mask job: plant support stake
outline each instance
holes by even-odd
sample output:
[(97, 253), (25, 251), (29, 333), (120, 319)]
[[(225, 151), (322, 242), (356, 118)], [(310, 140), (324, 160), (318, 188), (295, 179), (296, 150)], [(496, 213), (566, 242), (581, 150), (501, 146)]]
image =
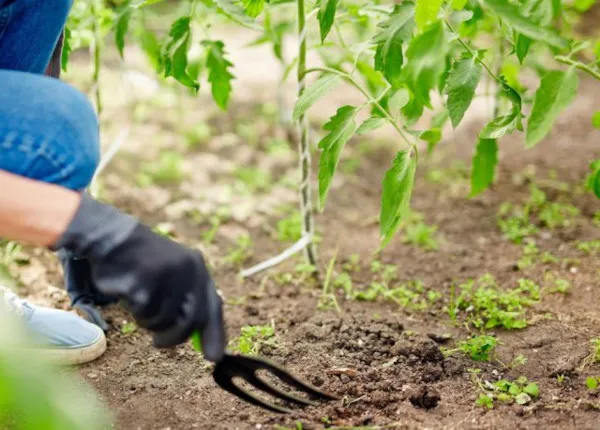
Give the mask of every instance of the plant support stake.
[[(314, 238), (314, 217), (312, 203), (312, 194), (310, 178), (311, 168), (311, 160), (309, 138), (309, 124), (307, 119), (303, 113), (298, 120), (299, 148), (299, 158), (301, 178), (300, 187), (300, 207), (302, 223), (302, 233), (303, 237)], [(306, 44), (307, 32), (304, 0), (297, 0), (298, 24), (299, 46), (299, 51), (297, 68), (298, 82), (298, 98), (300, 98), (305, 90), (306, 82), (305, 69), (306, 71)], [(317, 258), (314, 243), (312, 239), (307, 245), (304, 251), (305, 257), (308, 263), (317, 267)]]

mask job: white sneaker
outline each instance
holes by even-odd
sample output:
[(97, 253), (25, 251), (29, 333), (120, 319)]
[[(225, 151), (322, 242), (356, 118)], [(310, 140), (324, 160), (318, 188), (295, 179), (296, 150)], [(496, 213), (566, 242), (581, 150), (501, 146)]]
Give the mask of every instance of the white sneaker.
[(105, 335), (102, 329), (71, 312), (32, 305), (19, 297), (8, 288), (0, 285), (0, 306), (6, 310), (17, 315), (25, 323), (25, 327), (31, 334), (33, 345), (44, 358), (55, 364), (66, 365), (73, 365), (85, 363), (95, 360), (105, 352), (107, 344)]

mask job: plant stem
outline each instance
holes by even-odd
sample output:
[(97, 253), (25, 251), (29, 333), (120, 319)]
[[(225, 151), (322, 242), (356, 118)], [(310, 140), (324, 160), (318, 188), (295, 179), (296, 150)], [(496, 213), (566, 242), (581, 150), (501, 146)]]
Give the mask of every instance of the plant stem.
[[(479, 56), (461, 37), (457, 37), (457, 39), (462, 46), (474, 57), (476, 61), (480, 63), (482, 66), (492, 78), (502, 84), (503, 82), (490, 68)], [(448, 21), (446, 21), (447, 27), (454, 33), (458, 35)]]
[[(101, 51), (102, 38), (100, 32), (100, 27), (98, 22), (99, 18), (93, 20), (93, 31), (94, 35), (93, 52), (94, 64), (93, 75), (93, 79), (95, 90), (95, 94), (97, 114), (99, 119), (102, 112), (102, 104), (100, 86), (100, 81), (99, 83), (100, 75)], [(97, 2), (92, 2), (92, 14), (95, 18), (98, 15)]]
[[(309, 136), (309, 123), (304, 114), (298, 120), (299, 148), (299, 158), (301, 178), (300, 189), (300, 206), (302, 222), (302, 234), (311, 238), (304, 251), (305, 256), (307, 263), (317, 267), (317, 260), (316, 251), (313, 240), (314, 236), (314, 216), (312, 204), (312, 193), (310, 177), (311, 169), (311, 160)], [(307, 33), (305, 9), (305, 4), (304, 0), (297, 0), (299, 50), (297, 67), (298, 87), (298, 97), (301, 97), (305, 89), (306, 83), (306, 53), (307, 49), (306, 44)]]
[(389, 123), (393, 126), (403, 139), (407, 145), (408, 145), (416, 151), (417, 149), (415, 143), (411, 142), (404, 130), (400, 127), (390, 114), (383, 108), (376, 98), (373, 97), (367, 90), (348, 74), (342, 71), (330, 68), (322, 67), (315, 67), (306, 70), (305, 74), (316, 72), (332, 73), (340, 76), (357, 89), (366, 97), (369, 103), (371, 103), (382, 112)]
[(557, 62), (574, 66), (579, 69), (589, 74), (596, 79), (600, 81), (600, 72), (595, 71), (587, 65), (582, 63), (563, 56), (556, 56), (555, 59)]

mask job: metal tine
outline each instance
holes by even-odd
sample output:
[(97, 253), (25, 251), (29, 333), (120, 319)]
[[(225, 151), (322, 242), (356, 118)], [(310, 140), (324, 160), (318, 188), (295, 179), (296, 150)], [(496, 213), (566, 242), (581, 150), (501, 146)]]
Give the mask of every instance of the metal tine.
[(317, 404), (312, 401), (289, 394), (282, 391), (267, 382), (262, 380), (256, 375), (252, 373), (251, 375), (246, 375), (248, 376), (243, 378), (258, 389), (266, 392), (282, 400), (305, 405), (311, 406), (315, 406)]
[(267, 370), (273, 373), (283, 381), (289, 384), (300, 390), (317, 397), (333, 400), (340, 400), (331, 394), (323, 392), (308, 384), (300, 380), (278, 365), (265, 359), (253, 357), (237, 357), (239, 358), (243, 358), (245, 362), (249, 362), (248, 364), (253, 368), (257, 370)]
[(240, 388), (233, 383), (232, 376), (220, 370), (216, 369), (213, 373), (214, 380), (221, 388), (247, 402), (274, 412), (281, 413), (291, 413), (292, 411), (288, 409), (269, 403), (258, 398), (246, 391)]

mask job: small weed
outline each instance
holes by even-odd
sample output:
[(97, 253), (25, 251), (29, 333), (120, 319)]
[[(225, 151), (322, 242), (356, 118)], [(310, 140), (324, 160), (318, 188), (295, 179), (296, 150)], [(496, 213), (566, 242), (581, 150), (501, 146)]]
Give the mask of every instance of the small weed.
[(520, 354), (512, 360), (509, 367), (512, 369), (522, 366), (526, 364), (528, 360), (527, 359), (523, 354)]
[(519, 244), (526, 238), (536, 234), (539, 230), (538, 224), (542, 227), (547, 227), (551, 229), (566, 227), (572, 225), (572, 218), (576, 217), (580, 215), (580, 210), (574, 206), (570, 204), (555, 202), (549, 202), (546, 195), (540, 188), (533, 184), (530, 189), (530, 196), (526, 204), (522, 206), (509, 203), (504, 203), (500, 208), (498, 215), (498, 226), (507, 239)]
[(135, 332), (137, 330), (137, 326), (136, 323), (132, 322), (125, 322), (121, 327), (121, 333), (124, 335), (128, 335)]
[(302, 225), (301, 214), (298, 212), (296, 212), (291, 215), (278, 221), (277, 224), (277, 230), (278, 240), (285, 242), (295, 242), (299, 240), (302, 236)]
[(257, 355), (263, 346), (267, 345), (272, 347), (276, 347), (275, 338), (275, 329), (273, 321), (271, 325), (257, 326), (244, 326), (241, 330), (241, 336), (235, 341), (233, 343), (232, 349), (236, 352), (248, 355)]
[(522, 208), (513, 205), (509, 203), (504, 203), (500, 208), (499, 212), (498, 225), (505, 238), (515, 243), (520, 244), (525, 238), (536, 234), (539, 230), (535, 225), (530, 222), (528, 215), (524, 212)]
[(171, 223), (167, 222), (163, 222), (156, 225), (153, 229), (154, 232), (164, 237), (170, 238), (174, 238), (175, 236), (175, 226)]
[(588, 390), (593, 391), (597, 390), (599, 385), (600, 385), (600, 377), (587, 377), (586, 380), (586, 385), (588, 389)]
[(405, 283), (393, 288), (388, 287), (386, 283), (373, 281), (366, 290), (359, 291), (355, 290), (345, 290), (348, 298), (360, 301), (375, 301), (380, 298), (393, 302), (403, 308), (421, 311), (427, 309), (430, 303), (439, 299), (439, 294), (425, 295), (423, 285), (420, 281), (412, 281)]
[(557, 258), (549, 252), (545, 251), (546, 252), (541, 253), (534, 240), (528, 239), (525, 244), (523, 248), (523, 252), (521, 257), (517, 263), (517, 267), (521, 270), (535, 265), (540, 262), (546, 264), (559, 262)]
[(565, 381), (565, 377), (566, 378), (564, 374), (560, 374), (555, 378), (557, 378), (557, 382), (560, 384), (561, 384)]
[(587, 255), (596, 255), (600, 254), (600, 240), (593, 240), (595, 241), (580, 242), (577, 244), (577, 248), (580, 252), (581, 251)]
[(495, 382), (493, 385), (496, 390), (499, 394), (497, 396), (498, 400), (509, 403), (514, 402), (520, 405), (528, 404), (534, 398), (539, 397), (539, 388), (537, 383), (530, 383), (525, 376), (521, 376), (514, 381), (502, 380)]
[(250, 167), (239, 167), (235, 172), (236, 181), (234, 185), (235, 189), (244, 194), (254, 194), (258, 192), (262, 192), (268, 190), (272, 184), (272, 179), (269, 172), (258, 168)]
[(237, 240), (236, 247), (232, 249), (230, 249), (229, 253), (225, 256), (224, 261), (229, 264), (235, 265), (239, 265), (245, 262), (252, 254), (251, 250), (252, 246), (252, 241), (248, 233), (239, 236)]
[(550, 272), (545, 272), (545, 290), (550, 293), (554, 293), (567, 294), (571, 288), (571, 284), (568, 280), (556, 277)]
[(436, 234), (438, 227), (434, 225), (428, 225), (424, 223), (424, 217), (422, 214), (415, 212), (410, 212), (404, 219), (401, 224), (400, 228), (404, 235), (402, 238), (402, 243), (413, 245), (429, 251), (440, 248), (436, 239)]
[(579, 215), (580, 213), (579, 209), (570, 204), (563, 204), (554, 202), (546, 204), (537, 216), (543, 224), (551, 229), (570, 226), (572, 222), (571, 219)]
[(600, 227), (600, 211), (599, 211), (595, 213), (593, 218), (593, 222), (595, 226)]
[(26, 263), (26, 261), (22, 259), (20, 255), (22, 250), (22, 246), (16, 242), (13, 241), (3, 240), (0, 239), (0, 266), (5, 266), (7, 267), (13, 264), (17, 264)]
[(480, 393), (479, 397), (478, 398), (475, 403), (476, 403), (476, 405), (484, 407), (488, 409), (493, 409), (494, 405), (494, 398), (491, 394)]
[(471, 371), (473, 381), (480, 390), (480, 395), (476, 402), (477, 405), (491, 409), (496, 401), (503, 403), (510, 404), (515, 403), (521, 405), (529, 404), (533, 398), (539, 397), (539, 387), (537, 383), (528, 381), (526, 377), (522, 376), (513, 381), (503, 379), (493, 383), (488, 381), (484, 381), (478, 374), (479, 369), (475, 369), (478, 371)]
[(156, 161), (142, 163), (141, 170), (136, 179), (139, 186), (143, 187), (155, 184), (162, 185), (177, 185), (183, 180), (185, 176), (183, 172), (183, 158), (179, 153), (172, 151), (163, 151)]
[(539, 287), (530, 280), (520, 280), (518, 287), (507, 291), (500, 289), (491, 275), (487, 274), (475, 281), (471, 280), (462, 284), (458, 285), (458, 296), (454, 283), (452, 286), (450, 303), (447, 310), (450, 317), (454, 320), (462, 313), (466, 318), (466, 323), (483, 330), (498, 327), (509, 329), (520, 329), (528, 326), (525, 317), (525, 308), (530, 306), (539, 299)]
[(333, 271), (337, 257), (337, 249), (335, 254), (330, 261), (328, 266), (325, 280), (323, 283), (322, 293), (318, 305), (319, 309), (324, 309), (335, 308), (337, 312), (341, 312), (339, 305), (336, 298), (335, 291), (332, 291), (331, 285), (333, 284), (332, 279)]
[(266, 141), (266, 150), (268, 154), (272, 156), (283, 155), (288, 154), (292, 152), (292, 147), (291, 149), (290, 144), (286, 139), (271, 138)]
[(196, 148), (202, 144), (208, 141), (212, 135), (212, 130), (210, 126), (206, 123), (201, 121), (194, 125), (185, 135), (188, 147), (191, 148)]
[(248, 145), (253, 146), (257, 146), (259, 142), (259, 133), (258, 129), (254, 123), (238, 123), (235, 128), (236, 134), (242, 138)]
[(188, 214), (196, 224), (210, 223), (210, 228), (206, 230), (202, 233), (202, 238), (204, 242), (209, 243), (213, 242), (221, 225), (228, 221), (231, 217), (231, 209), (223, 206), (217, 208), (215, 212), (209, 215), (202, 215), (199, 211), (195, 210), (190, 211)]
[(360, 258), (358, 254), (352, 254), (348, 259), (346, 262), (344, 262), (342, 266), (345, 271), (350, 272), (356, 272), (360, 270)]
[(494, 336), (481, 335), (483, 336), (478, 336), (459, 342), (457, 348), (447, 350), (443, 353), (447, 356), (451, 355), (457, 352), (460, 352), (469, 356), (472, 360), (481, 362), (482, 361), (490, 361), (490, 354), (492, 354), (499, 342)]
[(304, 429), (303, 425), (300, 421), (296, 421), (295, 423), (295, 427), (291, 428), (286, 427), (278, 425), (275, 425), (274, 430), (302, 430)]
[(445, 168), (431, 169), (426, 173), (425, 178), (428, 181), (435, 184), (451, 184), (457, 182), (469, 180), (469, 171), (466, 165), (463, 161), (455, 161), (451, 167)]

